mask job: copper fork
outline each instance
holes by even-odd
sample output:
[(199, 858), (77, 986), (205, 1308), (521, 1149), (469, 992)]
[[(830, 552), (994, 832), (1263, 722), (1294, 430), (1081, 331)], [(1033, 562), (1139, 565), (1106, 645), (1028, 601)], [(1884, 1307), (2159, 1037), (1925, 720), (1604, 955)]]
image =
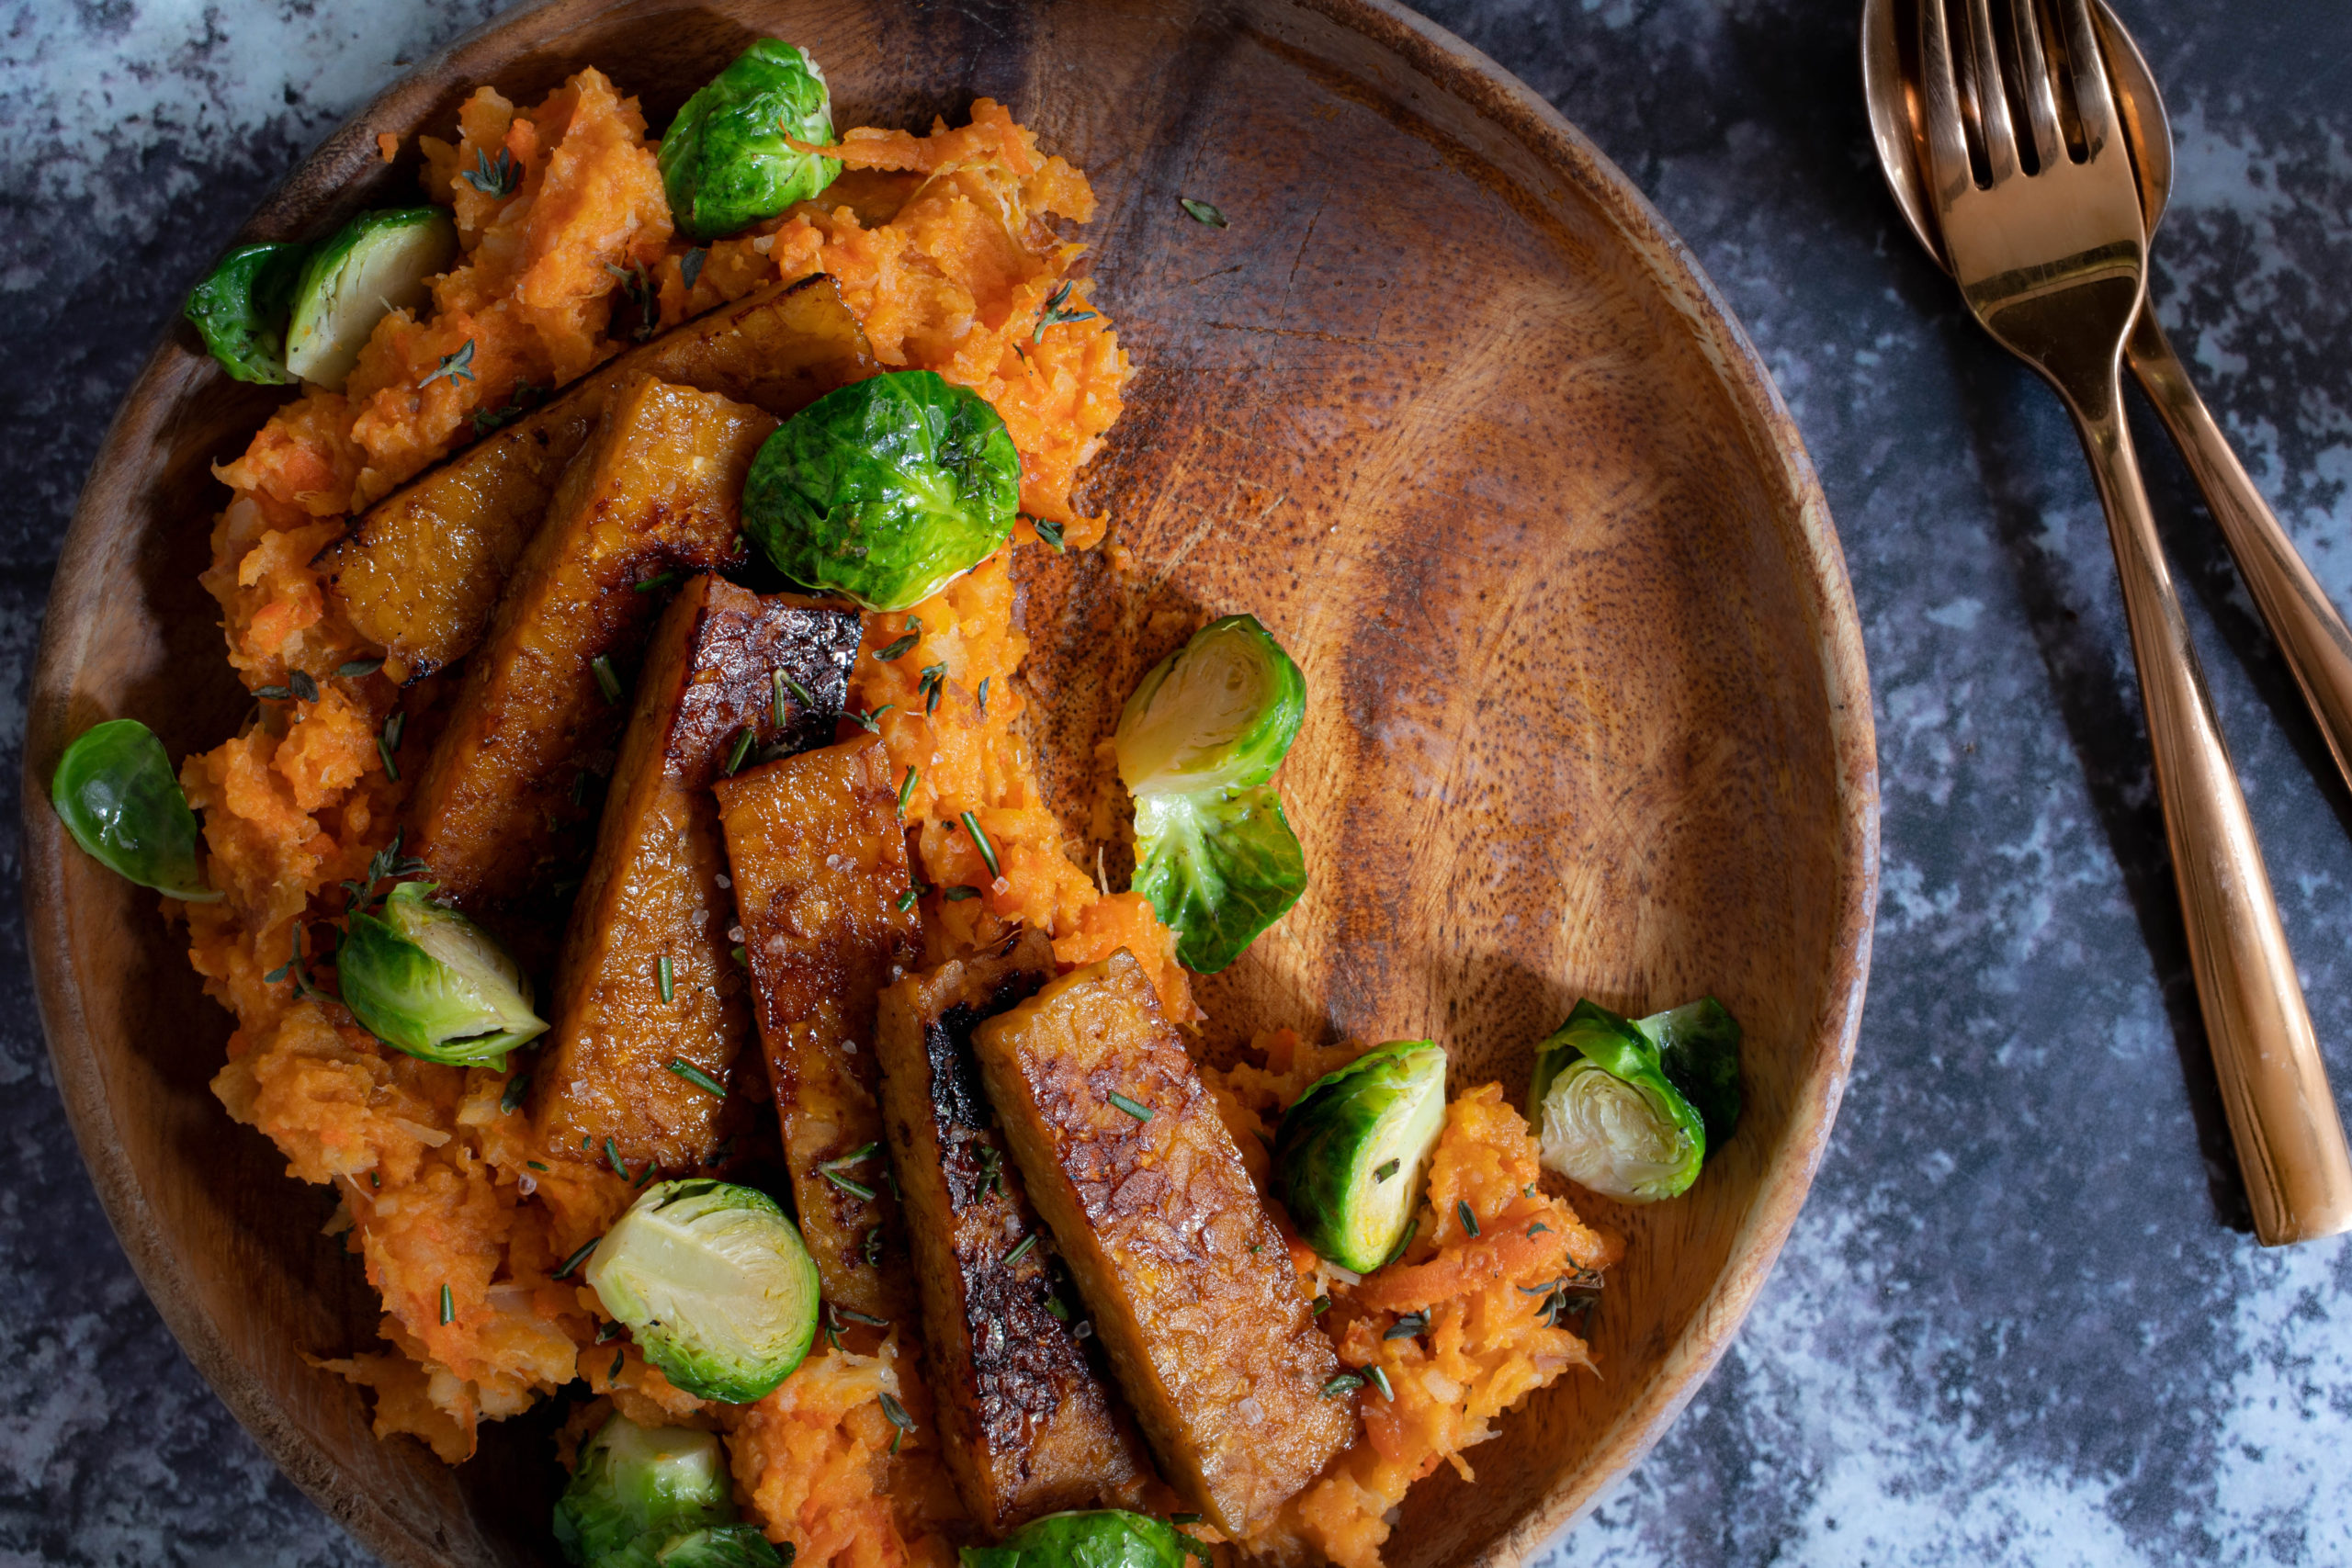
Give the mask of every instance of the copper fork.
[(2120, 576), (2199, 998), (2259, 1239), (2273, 1246), (2352, 1230), (2352, 1164), (2255, 834), (2154, 525), (2122, 409), (2119, 357), (2143, 299), (2147, 247), (2138, 188), (2086, 0), (2009, 0), (1998, 29), (1988, 0), (1922, 0), (1920, 32), (1928, 193), (1963, 298), (1984, 328), (2052, 384), (2075, 421), (2103, 502)]

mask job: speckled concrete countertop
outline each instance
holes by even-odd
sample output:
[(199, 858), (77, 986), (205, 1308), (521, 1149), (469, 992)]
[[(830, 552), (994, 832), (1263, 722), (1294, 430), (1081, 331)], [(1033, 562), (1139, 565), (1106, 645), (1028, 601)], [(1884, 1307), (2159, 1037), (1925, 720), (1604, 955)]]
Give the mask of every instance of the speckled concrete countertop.
[[(1871, 164), (1859, 98), (1853, 0), (1430, 0), (1428, 10), (1545, 93), (1632, 175), (1689, 243), (1753, 336), (1805, 434), (1843, 538), (1873, 671), (1884, 798), (1884, 886), (1873, 978), (1852, 1086), (1812, 1201), (1741, 1338), (1666, 1442), (1554, 1554), (1558, 1564), (2352, 1563), (2352, 1239), (2267, 1253), (2251, 1241), (2197, 1016), (2100, 513), (2057, 403), (1981, 333), (1904, 231)], [(64, 522), (106, 422), (199, 265), (310, 145), (386, 77), (491, 8), (401, 0), (284, 0), (231, 8), (180, 0), (10, 0), (0, 46), (1, 330), (7, 344), (0, 475), (0, 820), (14, 823), (25, 681)], [(368, 1560), (266, 1462), (178, 1354), (110, 1237), (52, 1092), (11, 898), (0, 922), (0, 1564), (329, 1564)], [(2232, 6), (2122, 0), (2174, 110), (2179, 177), (2157, 249), (2155, 297), (2217, 413), (2337, 603), (2352, 601), (2352, 9), (2329, 0)], [(2143, 418), (2152, 487), (2348, 1119), (2352, 1102), (2352, 805), (2175, 457)]]

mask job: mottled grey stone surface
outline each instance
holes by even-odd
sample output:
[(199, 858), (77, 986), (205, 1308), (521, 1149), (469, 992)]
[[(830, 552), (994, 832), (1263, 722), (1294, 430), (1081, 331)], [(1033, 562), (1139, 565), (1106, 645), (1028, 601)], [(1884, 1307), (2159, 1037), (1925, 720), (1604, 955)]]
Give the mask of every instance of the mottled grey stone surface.
[[(1660, 1449), (1556, 1551), (1558, 1563), (2352, 1563), (2352, 1244), (2265, 1253), (2250, 1241), (2197, 1020), (2101, 520), (2071, 434), (2052, 399), (1976, 331), (1902, 230), (1871, 167), (1856, 88), (1853, 4), (1787, 0), (1430, 0), (1430, 11), (1544, 91), (1629, 172), (1686, 238), (1749, 330), (1804, 430), (1842, 532), (1873, 671), (1884, 795), (1885, 876), (1873, 982), (1852, 1087), (1813, 1200), (1740, 1341)], [(393, 68), (489, 9), (389, 0), (288, 0), (233, 7), (143, 0), (13, 0), (0, 10), (0, 281), (9, 374), (0, 381), (0, 820), (14, 821), (24, 681), (63, 522), (106, 420), (198, 265), (309, 145)], [(179, 1356), (112, 1243), (53, 1099), (10, 903), (0, 931), (0, 1562), (320, 1564), (367, 1561), (265, 1461)], [(2123, 6), (2168, 93), (2179, 138), (2179, 185), (2159, 245), (2155, 296), (2226, 428), (2338, 603), (2352, 598), (2352, 10), (2328, 0), (2222, 6), (2146, 0)], [(2174, 458), (2143, 422), (2153, 487), (2337, 1082), (2352, 1109), (2352, 806)]]

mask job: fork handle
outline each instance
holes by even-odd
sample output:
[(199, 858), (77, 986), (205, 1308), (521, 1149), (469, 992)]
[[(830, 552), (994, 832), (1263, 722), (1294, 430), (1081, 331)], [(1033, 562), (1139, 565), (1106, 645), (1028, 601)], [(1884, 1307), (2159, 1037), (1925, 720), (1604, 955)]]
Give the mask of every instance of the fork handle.
[(2064, 389), (2091, 461), (2109, 526), (2143, 694), (2156, 778), (2202, 1014), (2259, 1241), (2272, 1247), (2352, 1230), (2352, 1162), (2255, 833), (2158, 540), (2121, 408), (2120, 379), (2110, 368), (2104, 389)]
[(2352, 785), (2352, 635), (2246, 472), (2195, 389), (2155, 317), (2152, 304), (2145, 304), (2126, 345), (2131, 367), (2185, 457), (2246, 584), (2289, 664), (2346, 784)]

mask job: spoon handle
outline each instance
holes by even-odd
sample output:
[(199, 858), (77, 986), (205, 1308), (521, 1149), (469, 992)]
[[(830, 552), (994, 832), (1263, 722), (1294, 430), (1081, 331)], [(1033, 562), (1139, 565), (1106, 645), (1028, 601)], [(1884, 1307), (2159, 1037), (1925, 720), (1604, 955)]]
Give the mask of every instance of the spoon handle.
[(2120, 385), (2111, 368), (2095, 400), (2069, 399), (2106, 510), (2143, 695), (2159, 794), (2201, 1012), (2259, 1241), (2272, 1247), (2352, 1230), (2352, 1162), (2253, 826), (2154, 525), (2121, 404)]
[(2131, 367), (2188, 462), (2237, 566), (2299, 684), (2347, 785), (2352, 785), (2352, 636), (2202, 403), (2150, 307), (2143, 306), (2126, 345)]

